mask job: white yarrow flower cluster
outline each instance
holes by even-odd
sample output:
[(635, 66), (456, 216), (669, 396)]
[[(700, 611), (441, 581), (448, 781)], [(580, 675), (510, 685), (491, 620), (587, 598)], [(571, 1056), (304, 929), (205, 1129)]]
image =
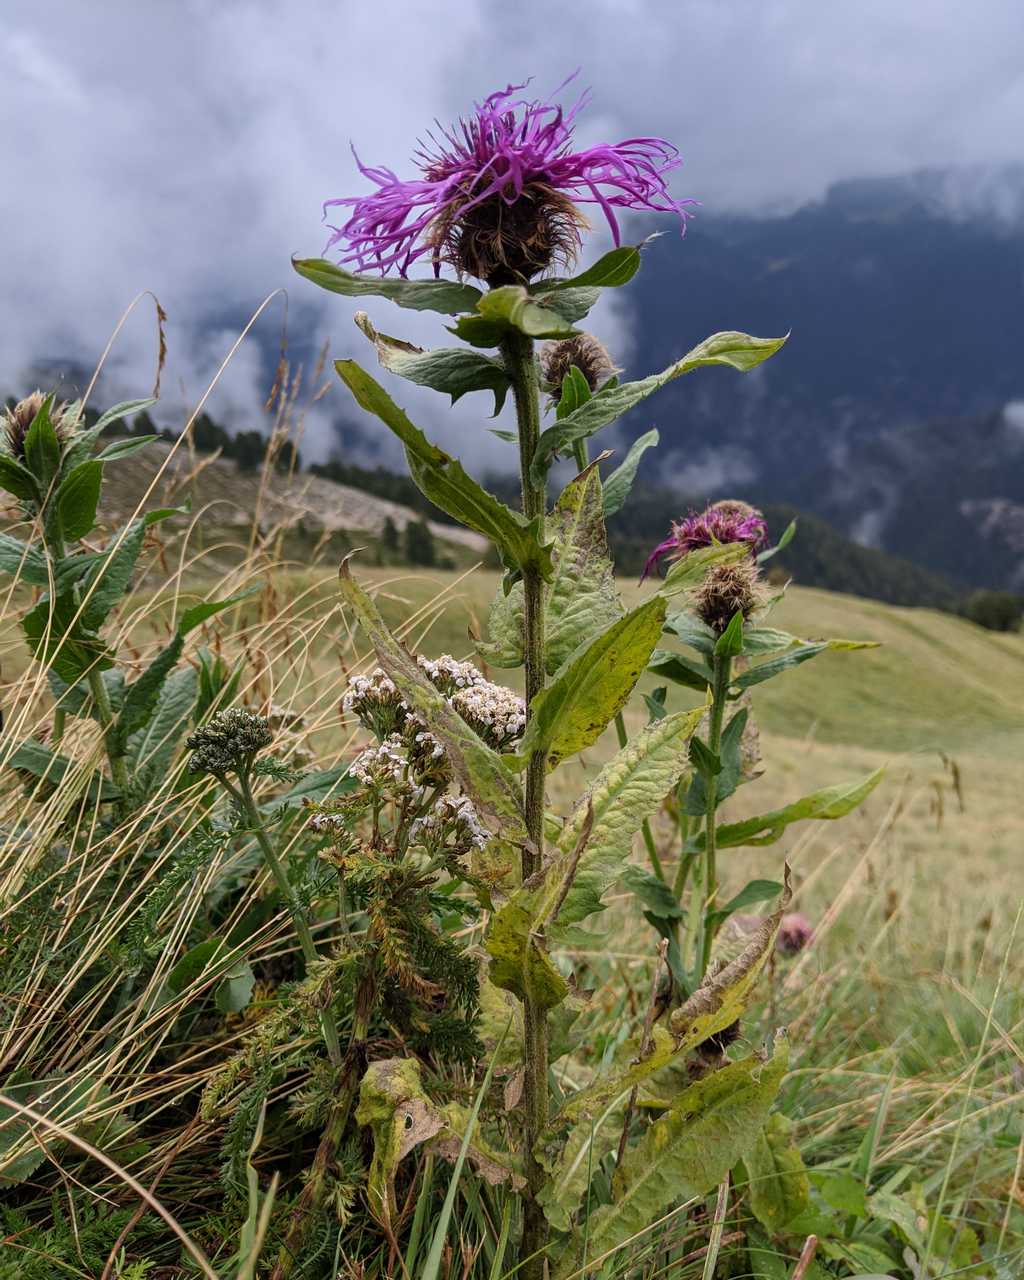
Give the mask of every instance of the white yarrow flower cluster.
[(452, 705), (465, 721), (473, 727), (484, 738), (499, 748), (506, 746), (522, 735), (526, 725), (526, 712), (525, 701), (505, 687), (483, 680), (479, 684), (458, 691), (451, 698)]
[(484, 677), (471, 663), (458, 661), (449, 655), (443, 655), (435, 660), (420, 655), (417, 659), (418, 664), (432, 682), (443, 692), (449, 695), (457, 691), (488, 683)]
[(366, 786), (381, 789), (403, 783), (408, 762), (405, 745), (399, 735), (391, 734), (378, 745), (365, 750), (351, 763), (350, 772)]
[(410, 828), (410, 842), (432, 851), (448, 845), (454, 852), (467, 851), (472, 848), (482, 849), (486, 846), (489, 836), (470, 801), (464, 797), (444, 795), (437, 800), (428, 813), (416, 819)]

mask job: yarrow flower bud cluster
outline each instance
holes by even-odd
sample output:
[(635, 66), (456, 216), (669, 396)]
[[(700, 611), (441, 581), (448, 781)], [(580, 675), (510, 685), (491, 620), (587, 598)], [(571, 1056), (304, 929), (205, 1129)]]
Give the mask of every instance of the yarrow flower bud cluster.
[(186, 740), (186, 746), (192, 753), (189, 762), (189, 770), (194, 773), (209, 773), (218, 776), (247, 770), (258, 752), (272, 743), (273, 735), (267, 721), (264, 717), (241, 708), (229, 708), (216, 713), (206, 725), (194, 731)]

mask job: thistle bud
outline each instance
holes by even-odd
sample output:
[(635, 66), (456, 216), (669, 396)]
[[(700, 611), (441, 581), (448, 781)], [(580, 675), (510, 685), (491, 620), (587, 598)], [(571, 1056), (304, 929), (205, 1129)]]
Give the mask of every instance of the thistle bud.
[(606, 348), (597, 338), (588, 333), (581, 333), (571, 338), (545, 343), (540, 352), (541, 371), (546, 387), (557, 403), (564, 378), (572, 367), (579, 369), (593, 393), (614, 374), (619, 371)]
[(218, 776), (248, 769), (256, 754), (274, 740), (266, 718), (240, 708), (229, 708), (215, 714), (206, 725), (190, 734), (185, 744), (192, 753), (188, 767), (192, 773), (210, 773)]
[(760, 580), (756, 563), (749, 559), (729, 564), (715, 565), (710, 569), (694, 596), (694, 612), (718, 634), (723, 633), (738, 610), (746, 621), (766, 603), (764, 587)]
[[(3, 411), (3, 442), (10, 455), (19, 460), (25, 460), (25, 442), (28, 431), (47, 398), (40, 390), (36, 390), (12, 407)], [(67, 405), (54, 400), (51, 404), (49, 414), (50, 420), (61, 446), (65, 445), (75, 433), (75, 418)]]

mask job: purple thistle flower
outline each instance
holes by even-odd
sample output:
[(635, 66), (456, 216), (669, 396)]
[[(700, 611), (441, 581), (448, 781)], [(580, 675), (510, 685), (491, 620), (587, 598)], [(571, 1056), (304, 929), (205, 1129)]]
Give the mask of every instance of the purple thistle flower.
[(741, 542), (749, 543), (752, 555), (767, 539), (767, 525), (760, 511), (744, 502), (725, 500), (710, 505), (701, 513), (691, 510), (685, 520), (673, 522), (671, 535), (653, 549), (644, 566), (641, 581), (645, 580), (664, 556), (678, 559), (695, 549), (718, 544)]
[(572, 145), (576, 117), (590, 99), (585, 92), (568, 112), (556, 104), (517, 96), (526, 85), (511, 85), (476, 105), (474, 116), (421, 142), (416, 157), (423, 177), (404, 181), (388, 168), (365, 166), (356, 155), (359, 170), (378, 187), (372, 195), (328, 200), (324, 206), (351, 209), (347, 222), (333, 230), (324, 252), (341, 243), (345, 249), (339, 263), (385, 274), (394, 267), (405, 277), (412, 263), (429, 253), (437, 275), (443, 260), (493, 285), (529, 279), (555, 260), (571, 265), (581, 244), (580, 231), (587, 225), (576, 203), (596, 203), (604, 214), (617, 246), (620, 242), (617, 208), (675, 213), (683, 231), (694, 200), (672, 198), (664, 176), (681, 163), (676, 148), (660, 138), (639, 137), (574, 152)]

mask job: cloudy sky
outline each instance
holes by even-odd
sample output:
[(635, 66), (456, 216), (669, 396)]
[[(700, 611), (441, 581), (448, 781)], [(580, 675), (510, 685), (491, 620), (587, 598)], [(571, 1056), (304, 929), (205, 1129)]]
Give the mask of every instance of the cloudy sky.
[[(292, 317), (339, 355), (360, 350), (348, 302), (320, 293), (289, 271), (289, 254), (317, 255), (325, 241), (319, 209), (324, 198), (365, 190), (348, 150), (352, 140), (365, 160), (407, 172), (415, 140), (435, 117), (446, 122), (492, 88), (532, 76), (536, 91), (547, 94), (578, 66), (594, 100), (579, 129), (584, 141), (658, 132), (677, 144), (685, 157), (674, 190), (702, 199), (705, 220), (722, 211), (779, 209), (816, 198), (838, 177), (901, 173), (928, 165), (988, 164), (1018, 159), (1024, 120), (1024, 9), (1019, 0), (976, 0), (970, 7), (939, 0), (865, 0), (829, 5), (816, 0), (593, 0), (587, 5), (528, 0), (505, 5), (488, 0), (362, 0), (5, 0), (0, 9), (0, 219), (4, 248), (0, 319), (0, 391), (20, 391), (32, 362), (62, 357), (93, 367), (125, 307), (142, 289), (155, 292), (170, 316), (162, 420), (180, 424), (205, 389), (251, 311), (275, 289), (286, 288)], [(157, 349), (152, 304), (144, 300), (129, 318), (112, 348), (105, 387), (112, 394), (146, 394)], [(254, 343), (232, 358), (210, 405), (240, 425), (254, 421), (267, 386)], [(496, 461), (503, 447), (479, 429), (479, 405), (461, 405), (453, 419), (407, 388), (403, 398), (449, 448), (487, 439), (487, 461)], [(344, 399), (333, 389), (309, 414), (307, 445), (314, 454), (330, 448), (332, 418), (345, 413)], [(385, 308), (370, 309), (379, 326), (419, 342), (438, 340), (435, 320)], [(610, 310), (601, 322), (619, 351), (629, 351), (629, 313)], [(279, 334), (286, 302), (278, 296), (257, 323), (269, 343)]]

